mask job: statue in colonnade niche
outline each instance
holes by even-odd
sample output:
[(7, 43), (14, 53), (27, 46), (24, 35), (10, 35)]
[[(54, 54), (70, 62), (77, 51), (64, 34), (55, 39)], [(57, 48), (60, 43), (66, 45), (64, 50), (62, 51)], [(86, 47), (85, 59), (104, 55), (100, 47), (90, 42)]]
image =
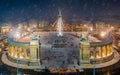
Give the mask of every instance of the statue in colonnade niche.
[(30, 36), (30, 40), (39, 40), (40, 39), (40, 35), (36, 35), (33, 33), (31, 33)]
[(90, 33), (85, 34), (87, 35), (80, 34), (80, 41), (89, 41), (89, 39)]

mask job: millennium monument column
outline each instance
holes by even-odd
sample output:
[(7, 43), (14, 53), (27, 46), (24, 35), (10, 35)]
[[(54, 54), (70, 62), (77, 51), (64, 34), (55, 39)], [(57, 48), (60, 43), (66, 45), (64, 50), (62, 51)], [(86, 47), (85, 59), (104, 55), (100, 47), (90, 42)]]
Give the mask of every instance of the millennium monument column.
[(58, 11), (59, 11), (58, 19), (57, 26), (58, 33), (57, 36), (63, 36), (62, 31), (63, 22), (62, 21), (62, 16), (60, 8)]

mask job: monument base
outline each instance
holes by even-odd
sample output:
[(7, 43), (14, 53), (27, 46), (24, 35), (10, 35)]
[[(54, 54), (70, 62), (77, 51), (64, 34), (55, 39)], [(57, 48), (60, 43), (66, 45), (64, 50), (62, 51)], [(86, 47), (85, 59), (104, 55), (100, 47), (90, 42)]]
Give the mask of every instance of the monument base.
[(30, 60), (28, 63), (29, 66), (39, 66), (40, 64), (40, 60), (38, 59), (33, 59), (35, 60)]

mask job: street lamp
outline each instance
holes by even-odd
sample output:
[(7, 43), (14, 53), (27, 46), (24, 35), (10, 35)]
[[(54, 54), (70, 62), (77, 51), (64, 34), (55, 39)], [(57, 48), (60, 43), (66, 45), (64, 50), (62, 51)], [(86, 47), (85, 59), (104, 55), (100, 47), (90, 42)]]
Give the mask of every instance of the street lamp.
[(96, 65), (95, 66), (96, 62), (96, 53), (97, 53), (96, 49), (92, 48), (90, 48), (90, 55), (92, 59), (92, 62), (91, 62), (93, 65), (93, 75), (95, 75), (95, 71)]
[(95, 69), (96, 65), (95, 67), (96, 61), (96, 55), (94, 55), (94, 59), (93, 62), (94, 66), (93, 75), (95, 75)]
[(17, 66), (17, 75), (19, 74), (19, 70), (18, 61), (18, 53), (17, 51), (17, 56), (16, 60)]
[(97, 52), (95, 48), (94, 50), (94, 54), (93, 58), (94, 56), (93, 63), (94, 67), (93, 68), (93, 75), (96, 75), (96, 69), (95, 71), (96, 67), (96, 59), (98, 51)]
[[(18, 63), (18, 50), (17, 52), (17, 56), (16, 60), (17, 66), (16, 65), (17, 69), (17, 75), (19, 74), (18, 70), (19, 72)], [(21, 38), (20, 37), (20, 33), (18, 32), (16, 32), (15, 37), (17, 39)]]

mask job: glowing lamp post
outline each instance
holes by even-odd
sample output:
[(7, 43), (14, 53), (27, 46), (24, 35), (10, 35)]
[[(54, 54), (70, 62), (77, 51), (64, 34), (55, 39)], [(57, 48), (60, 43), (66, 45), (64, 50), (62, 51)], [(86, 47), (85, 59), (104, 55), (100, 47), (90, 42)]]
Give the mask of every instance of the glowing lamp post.
[[(19, 74), (18, 69), (19, 69), (18, 66), (18, 53), (17, 51), (17, 56), (16, 60), (17, 66), (17, 75)], [(18, 31), (15, 35), (15, 38), (18, 40), (20, 37), (20, 33)]]

